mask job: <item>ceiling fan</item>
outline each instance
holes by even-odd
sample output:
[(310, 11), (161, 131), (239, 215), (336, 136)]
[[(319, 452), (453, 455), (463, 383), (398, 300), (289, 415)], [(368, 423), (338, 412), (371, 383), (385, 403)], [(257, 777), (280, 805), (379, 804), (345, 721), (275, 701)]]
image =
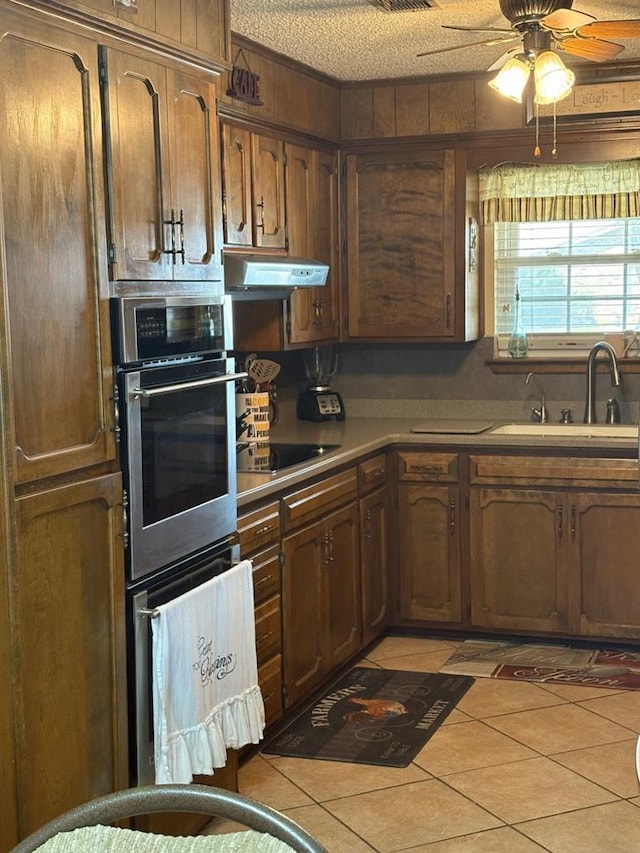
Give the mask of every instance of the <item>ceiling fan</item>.
[(599, 21), (592, 16), (572, 9), (573, 0), (499, 0), (500, 9), (510, 24), (509, 28), (483, 28), (443, 25), (447, 29), (493, 33), (497, 34), (482, 41), (421, 52), (418, 56), (427, 56), (474, 46), (488, 46), (520, 40), (521, 47), (512, 48), (491, 65), (489, 70), (499, 70), (510, 58), (520, 55), (531, 64), (541, 52), (556, 49), (594, 62), (603, 62), (614, 59), (624, 50), (624, 46), (608, 39), (640, 37), (640, 19)]
[(640, 19), (599, 21), (592, 16), (572, 9), (573, 0), (499, 0), (500, 9), (510, 24), (510, 28), (480, 28), (460, 26), (444, 26), (449, 29), (494, 33), (495, 35), (483, 41), (423, 52), (417, 56), (426, 56), (473, 46), (486, 46), (519, 40), (520, 45), (510, 49), (489, 67), (489, 71), (498, 70), (497, 76), (488, 85), (506, 97), (521, 103), (529, 80), (533, 75), (533, 100), (536, 106), (536, 140), (534, 156), (540, 158), (538, 105), (553, 104), (553, 141), (552, 156), (557, 157), (556, 136), (556, 102), (570, 96), (575, 80), (575, 74), (563, 64), (557, 50), (591, 61), (604, 62), (613, 59), (624, 50), (624, 46), (608, 39), (640, 37)]

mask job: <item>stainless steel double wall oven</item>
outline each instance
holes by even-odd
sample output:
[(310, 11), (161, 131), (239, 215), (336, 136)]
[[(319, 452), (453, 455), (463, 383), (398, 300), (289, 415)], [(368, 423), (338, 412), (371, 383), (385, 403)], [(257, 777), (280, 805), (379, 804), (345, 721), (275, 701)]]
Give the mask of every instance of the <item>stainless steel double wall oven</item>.
[(235, 382), (246, 374), (235, 372), (235, 362), (229, 355), (233, 341), (230, 297), (215, 291), (193, 295), (161, 295), (132, 291), (131, 287), (113, 296), (111, 303), (114, 353), (116, 358), (121, 457), (129, 507), (126, 544), (130, 729), (133, 785), (154, 782), (149, 621), (155, 608), (231, 567), (237, 556), (234, 540), (237, 522), (235, 423)]

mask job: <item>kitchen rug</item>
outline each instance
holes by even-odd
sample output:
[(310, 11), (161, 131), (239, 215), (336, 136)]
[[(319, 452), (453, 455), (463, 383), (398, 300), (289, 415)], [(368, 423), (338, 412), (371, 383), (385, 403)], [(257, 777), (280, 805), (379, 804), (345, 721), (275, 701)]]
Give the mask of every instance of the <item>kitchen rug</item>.
[(440, 673), (515, 680), (576, 685), (614, 689), (640, 689), (640, 649), (622, 648), (600, 649), (587, 649), (564, 645), (490, 641), (480, 640), (465, 640), (440, 669)]
[(475, 680), (466, 676), (433, 674), (359, 667), (351, 670), (302, 713), (280, 734), (262, 749), (262, 753), (397, 767), (406, 767), (429, 739)]

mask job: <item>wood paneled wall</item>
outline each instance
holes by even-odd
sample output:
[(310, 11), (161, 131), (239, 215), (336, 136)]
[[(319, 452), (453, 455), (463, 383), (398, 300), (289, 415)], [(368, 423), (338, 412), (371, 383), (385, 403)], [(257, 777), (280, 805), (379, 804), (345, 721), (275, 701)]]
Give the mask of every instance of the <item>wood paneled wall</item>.
[(238, 36), (233, 36), (231, 52), (233, 64), (246, 68), (259, 75), (262, 106), (253, 106), (226, 95), (227, 81), (221, 88), (220, 102), (223, 112), (244, 116), (253, 121), (262, 122), (330, 141), (338, 141), (340, 124), (340, 89), (336, 82)]
[(499, 98), (487, 86), (485, 80), (466, 78), (428, 82), (404, 81), (378, 85), (347, 84), (341, 91), (341, 136), (344, 141), (359, 139), (472, 133), (478, 131), (510, 129), (522, 126), (522, 107), (514, 102)]

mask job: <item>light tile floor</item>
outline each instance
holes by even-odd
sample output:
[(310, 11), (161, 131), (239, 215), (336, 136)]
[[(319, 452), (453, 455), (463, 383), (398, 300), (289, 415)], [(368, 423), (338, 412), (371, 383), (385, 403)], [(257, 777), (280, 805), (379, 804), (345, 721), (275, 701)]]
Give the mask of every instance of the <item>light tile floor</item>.
[[(635, 853), (640, 850), (640, 789), (635, 768), (635, 747), (640, 725), (640, 692), (478, 679), (408, 768), (399, 769), (254, 754), (239, 770), (240, 791), (287, 814), (318, 838), (331, 853), (537, 853)], [(358, 664), (385, 668), (436, 672), (458, 644), (455, 640), (390, 637), (384, 639)], [(220, 833), (237, 827), (214, 822), (205, 832)]]

